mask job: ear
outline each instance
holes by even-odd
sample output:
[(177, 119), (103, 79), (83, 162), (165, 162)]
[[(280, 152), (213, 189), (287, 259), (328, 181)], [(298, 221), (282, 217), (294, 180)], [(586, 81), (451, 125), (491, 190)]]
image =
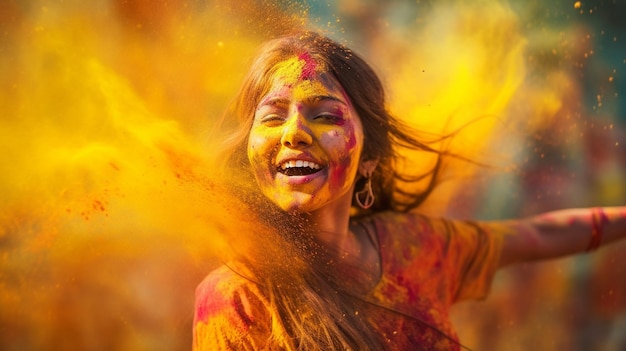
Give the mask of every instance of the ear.
[(359, 174), (362, 176), (367, 178), (370, 177), (376, 168), (379, 162), (379, 158), (374, 159), (362, 161), (361, 162), (359, 166)]

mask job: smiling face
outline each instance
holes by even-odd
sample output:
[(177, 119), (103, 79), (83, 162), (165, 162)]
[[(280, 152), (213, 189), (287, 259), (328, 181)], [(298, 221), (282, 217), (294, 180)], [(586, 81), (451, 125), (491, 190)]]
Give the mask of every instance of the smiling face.
[(320, 65), (308, 55), (304, 54), (281, 62), (274, 67), (272, 83), (268, 93), (260, 99), (249, 135), (247, 153), (256, 181), (265, 195), (285, 211), (301, 213), (312, 212), (328, 206), (350, 206), (353, 189), (363, 143), (363, 132), (361, 122), (344, 91), (337, 81)]

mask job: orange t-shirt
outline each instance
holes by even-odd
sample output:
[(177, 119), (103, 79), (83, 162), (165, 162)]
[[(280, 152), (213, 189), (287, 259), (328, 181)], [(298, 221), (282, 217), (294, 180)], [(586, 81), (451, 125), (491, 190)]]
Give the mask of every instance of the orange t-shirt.
[[(502, 235), (491, 230), (489, 226), (468, 221), (453, 221), (442, 219), (434, 219), (415, 213), (384, 212), (359, 220), (372, 222), (379, 248), (382, 267), (382, 276), (374, 289), (364, 296), (363, 313), (378, 334), (391, 350), (457, 350), (461, 348), (448, 314), (450, 306), (457, 301), (472, 298), (477, 299), (485, 297), (498, 264), (502, 240)], [(264, 350), (267, 339), (284, 340), (289, 336), (280, 328), (274, 328), (274, 336), (271, 331), (274, 312), (256, 284), (225, 267), (221, 267), (210, 274), (199, 286), (196, 293), (196, 308), (194, 322), (194, 350)], [(285, 341), (283, 348), (287, 351), (288, 345)]]

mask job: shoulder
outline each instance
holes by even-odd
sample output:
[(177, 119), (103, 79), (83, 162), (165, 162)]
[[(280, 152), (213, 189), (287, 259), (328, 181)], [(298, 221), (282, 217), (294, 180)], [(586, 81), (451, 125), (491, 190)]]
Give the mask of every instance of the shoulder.
[(225, 266), (222, 266), (209, 274), (196, 289), (196, 295), (194, 319), (194, 350), (254, 350), (261, 349), (270, 332), (270, 312), (269, 304), (256, 283)]
[(264, 306), (266, 302), (261, 293), (257, 284), (251, 280), (235, 272), (226, 266), (222, 266), (212, 272), (200, 283), (196, 289), (196, 303), (195, 318), (196, 322), (207, 321), (217, 316), (222, 316), (237, 324), (250, 322), (256, 318), (252, 314), (256, 308), (254, 307)]
[(407, 212), (387, 211), (379, 212), (367, 217), (376, 224), (395, 227), (414, 227), (418, 228), (432, 225), (433, 219), (425, 215), (418, 212)]
[(417, 212), (405, 212), (384, 211), (362, 219), (364, 221), (368, 221), (377, 234), (381, 243), (389, 241), (393, 242), (402, 241), (406, 243), (414, 242), (424, 242), (424, 240), (434, 240), (445, 231), (441, 226), (444, 222), (429, 217)]
[(482, 298), (487, 294), (490, 283), (497, 268), (501, 249), (502, 236), (489, 230), (480, 222), (431, 217), (415, 212), (405, 213), (386, 212), (373, 215), (371, 219), (381, 244), (381, 254), (391, 273), (400, 272), (402, 277), (409, 275), (416, 281), (425, 281), (434, 278), (440, 279), (449, 291), (450, 302), (468, 298)]
[(369, 217), (370, 225), (374, 229), (383, 255), (386, 251), (392, 260), (401, 259), (407, 261), (432, 259), (435, 264), (443, 263), (464, 265), (471, 264), (477, 255), (482, 256), (487, 252), (497, 256), (500, 245), (500, 237), (489, 232), (477, 222), (450, 219), (427, 216), (418, 212), (401, 213), (397, 212), (382, 212)]
[(371, 223), (380, 236), (389, 235), (393, 241), (400, 238), (420, 240), (431, 239), (436, 239), (443, 242), (447, 242), (454, 239), (461, 239), (466, 236), (471, 237), (477, 234), (482, 234), (483, 230), (476, 222), (463, 220), (454, 220), (445, 218), (429, 216), (418, 212), (401, 212), (387, 211), (374, 214), (368, 218)]

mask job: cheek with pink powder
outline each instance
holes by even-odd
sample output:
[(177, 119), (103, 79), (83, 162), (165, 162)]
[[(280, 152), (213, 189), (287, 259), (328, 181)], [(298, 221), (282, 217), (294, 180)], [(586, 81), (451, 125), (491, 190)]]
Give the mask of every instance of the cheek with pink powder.
[(355, 149), (357, 145), (357, 139), (351, 121), (344, 121), (345, 125), (344, 133), (334, 130), (328, 134), (329, 139), (328, 142), (333, 143), (337, 143), (335, 149), (337, 153), (337, 157), (333, 157), (336, 161), (329, 167), (334, 171), (329, 176), (329, 184), (331, 189), (337, 190), (350, 185), (345, 183), (349, 181), (352, 182), (350, 178), (352, 172), (356, 172), (356, 168), (358, 167), (358, 162), (353, 159), (360, 155), (355, 155)]
[(332, 190), (338, 190), (346, 186), (346, 182), (348, 178), (348, 172), (350, 169), (352, 157), (346, 157), (338, 162), (338, 163), (334, 165), (334, 171), (330, 174), (329, 181), (329, 185)]

